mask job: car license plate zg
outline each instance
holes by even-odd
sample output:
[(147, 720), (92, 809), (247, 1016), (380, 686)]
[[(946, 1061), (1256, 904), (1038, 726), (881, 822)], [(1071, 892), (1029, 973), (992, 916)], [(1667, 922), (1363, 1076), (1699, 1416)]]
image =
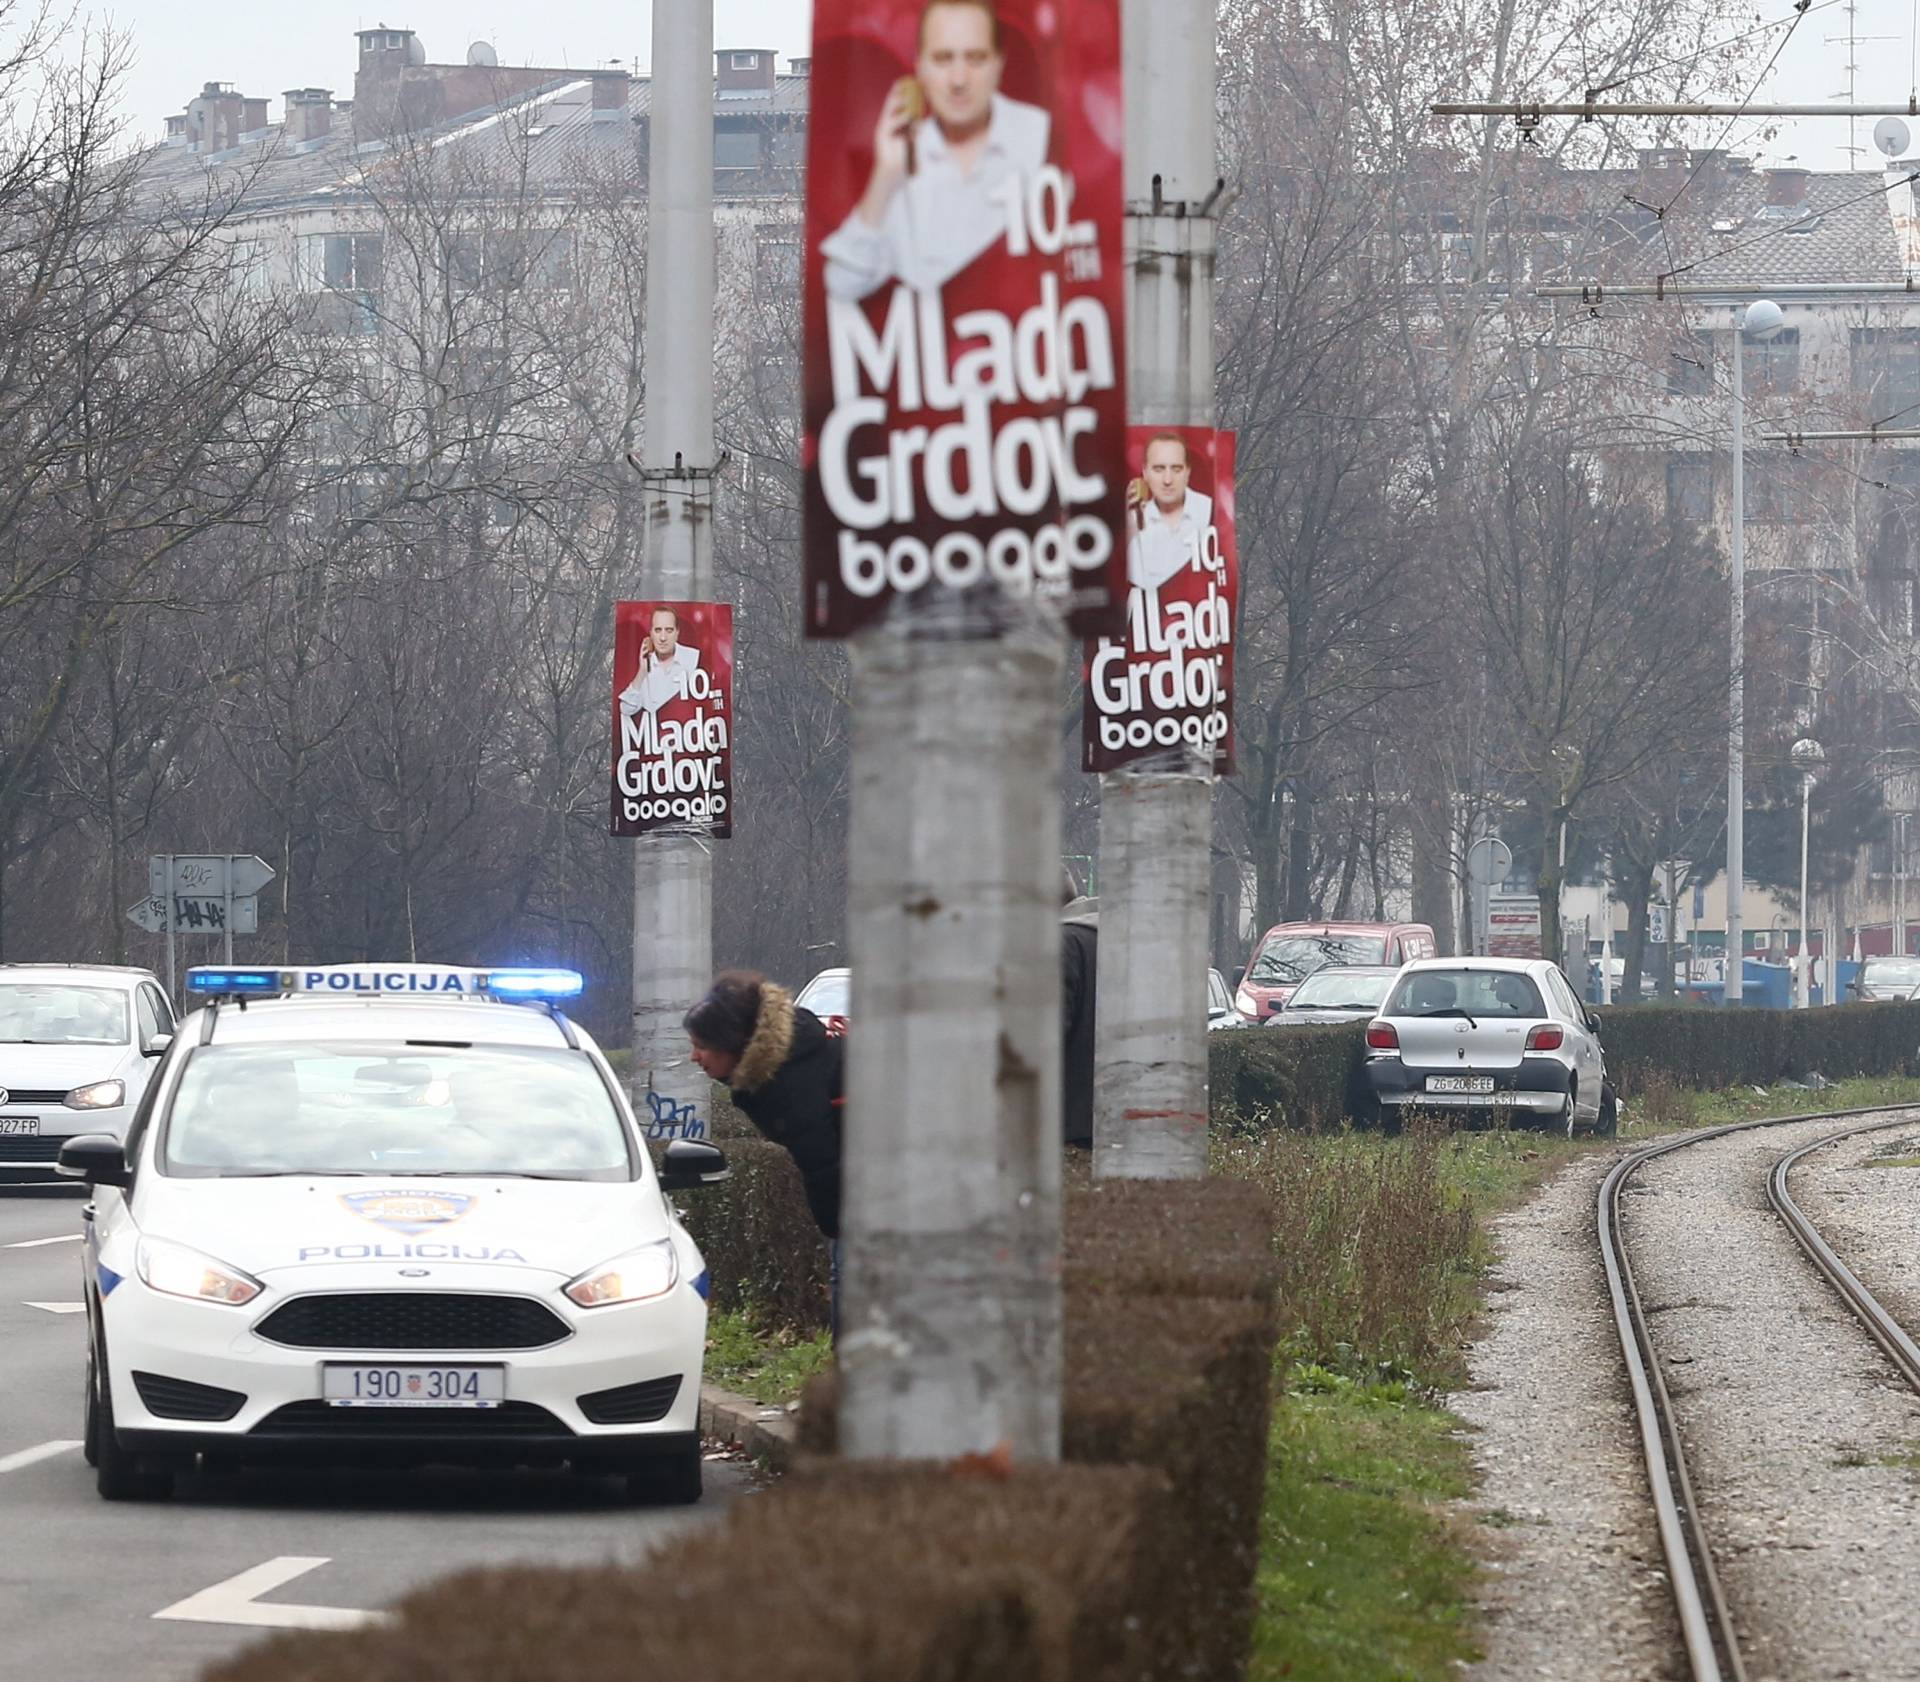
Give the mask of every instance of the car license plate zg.
[(1437, 1094), (1487, 1094), (1493, 1091), (1493, 1077), (1489, 1075), (1432, 1075), (1427, 1077), (1426, 1091)]
[(504, 1367), (427, 1364), (365, 1365), (327, 1364), (323, 1369), (323, 1397), (330, 1406), (374, 1408), (435, 1407), (486, 1408), (499, 1407), (506, 1397)]
[(40, 1132), (39, 1117), (14, 1115), (12, 1116), (0, 1116), (0, 1136), (38, 1136)]

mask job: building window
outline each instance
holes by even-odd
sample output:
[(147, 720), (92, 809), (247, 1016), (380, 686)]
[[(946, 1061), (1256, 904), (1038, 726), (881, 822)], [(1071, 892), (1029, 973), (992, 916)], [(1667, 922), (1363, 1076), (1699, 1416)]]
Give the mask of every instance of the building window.
[(1920, 406), (1920, 331), (1910, 328), (1856, 329), (1852, 334), (1852, 368), (1854, 388), (1860, 392), (1870, 420), (1881, 422), (1907, 416)]
[(751, 70), (758, 69), (760, 64), (760, 55), (756, 53), (747, 53), (735, 52), (730, 55), (730, 68), (737, 70)]
[(524, 290), (569, 290), (573, 283), (573, 249), (571, 236), (560, 230), (489, 230), (448, 235), (445, 248), (446, 267), (456, 291), (500, 294)]
[(308, 235), (299, 242), (299, 281), (301, 291), (350, 291), (378, 294), (382, 287), (383, 240), (380, 235), (352, 234)]
[(1761, 341), (1746, 339), (1744, 350), (1743, 371), (1747, 392), (1751, 395), (1795, 390), (1799, 382), (1800, 366), (1800, 335), (1797, 329), (1785, 329), (1771, 340)]
[(1787, 451), (1749, 451), (1746, 464), (1746, 516), (1757, 523), (1806, 524), (1818, 519), (1820, 512), (1815, 462)]
[(749, 129), (717, 129), (714, 135), (714, 162), (716, 170), (758, 170), (761, 165), (761, 142), (759, 132)]
[(1712, 468), (1710, 458), (1702, 453), (1672, 457), (1667, 463), (1666, 480), (1667, 518), (1675, 524), (1700, 525), (1708, 523), (1712, 516)]

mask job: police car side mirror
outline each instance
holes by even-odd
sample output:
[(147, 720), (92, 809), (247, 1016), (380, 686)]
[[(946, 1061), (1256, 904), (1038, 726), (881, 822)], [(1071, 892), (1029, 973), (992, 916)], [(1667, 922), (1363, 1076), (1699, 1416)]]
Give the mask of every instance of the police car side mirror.
[(110, 1134), (84, 1134), (67, 1138), (60, 1147), (55, 1164), (55, 1174), (61, 1178), (83, 1181), (90, 1185), (128, 1186), (131, 1178), (122, 1140)]
[(142, 1048), (142, 1056), (149, 1058), (157, 1058), (164, 1055), (173, 1042), (174, 1036), (167, 1032), (160, 1032), (152, 1036)]
[(668, 1145), (658, 1170), (662, 1190), (669, 1193), (694, 1190), (721, 1183), (730, 1177), (730, 1169), (723, 1152), (711, 1145), (697, 1141), (677, 1140)]

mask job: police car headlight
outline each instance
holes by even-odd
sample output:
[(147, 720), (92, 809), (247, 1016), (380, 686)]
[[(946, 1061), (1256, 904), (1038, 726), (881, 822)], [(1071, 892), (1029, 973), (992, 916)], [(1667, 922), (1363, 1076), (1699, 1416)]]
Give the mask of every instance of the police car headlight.
[(665, 1240), (624, 1254), (582, 1274), (565, 1286), (565, 1294), (578, 1305), (587, 1308), (639, 1301), (664, 1295), (678, 1280), (678, 1260), (671, 1240)]
[(164, 1240), (142, 1238), (135, 1253), (139, 1275), (150, 1288), (166, 1294), (232, 1305), (244, 1304), (262, 1292), (263, 1284), (247, 1275), (187, 1247)]
[(67, 1093), (64, 1102), (66, 1107), (81, 1110), (114, 1108), (123, 1105), (125, 1098), (125, 1083), (118, 1078), (78, 1087)]

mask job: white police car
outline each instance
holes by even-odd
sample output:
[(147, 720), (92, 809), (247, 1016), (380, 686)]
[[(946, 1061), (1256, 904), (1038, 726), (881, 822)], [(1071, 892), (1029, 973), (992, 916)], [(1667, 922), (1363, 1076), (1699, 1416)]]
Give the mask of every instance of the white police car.
[(698, 1396), (707, 1317), (705, 1264), (665, 1194), (725, 1178), (725, 1158), (709, 1145), (676, 1141), (656, 1173), (619, 1084), (595, 1044), (551, 1003), (581, 990), (573, 973), (357, 965), (300, 970), (192, 969), (187, 994), (205, 1004), (184, 1020), (124, 1141), (101, 1133), (67, 1141), (57, 1170), (91, 1184), (85, 1256), (88, 1357), (85, 1446), (106, 1499), (163, 1498), (198, 1455), (227, 1464), (277, 1458), (547, 1464), (625, 1475), (634, 1498), (689, 1503), (701, 1493)]

